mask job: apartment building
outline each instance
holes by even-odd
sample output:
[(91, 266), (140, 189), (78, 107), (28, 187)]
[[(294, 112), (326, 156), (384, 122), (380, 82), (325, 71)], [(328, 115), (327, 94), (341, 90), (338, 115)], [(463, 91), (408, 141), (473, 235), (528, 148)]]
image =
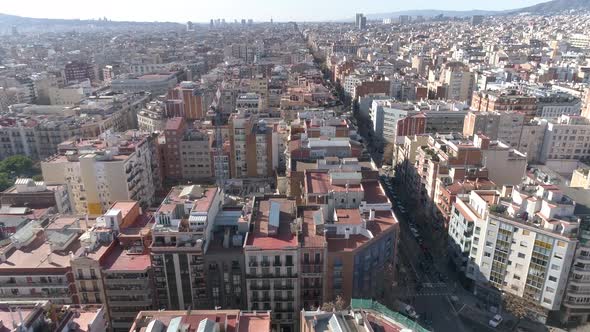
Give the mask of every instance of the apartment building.
[(399, 234), (399, 224), (391, 209), (391, 204), (379, 182), (375, 172), (368, 172), (329, 170), (306, 170), (305, 175), (304, 203), (308, 206), (317, 206), (320, 212), (314, 212), (313, 219), (318, 229), (323, 229), (327, 250), (324, 296), (325, 301), (332, 301), (339, 295), (345, 302), (355, 297), (377, 296), (384, 288), (384, 271), (389, 266), (395, 266), (397, 251), (397, 242)]
[(372, 120), (374, 133), (378, 137), (383, 137), (384, 141), (392, 143), (401, 142), (403, 136), (417, 135), (427, 133), (445, 133), (460, 132), (464, 125), (465, 116), (467, 111), (458, 109), (452, 104), (448, 104), (443, 102), (419, 103), (397, 103), (391, 100), (375, 100), (370, 110), (370, 116)]
[(203, 120), (206, 115), (208, 105), (205, 105), (202, 92), (197, 83), (189, 81), (184, 81), (168, 91), (166, 102), (166, 111), (167, 117), (181, 117), (188, 121), (193, 120)]
[(438, 214), (443, 223), (444, 229), (448, 229), (452, 214), (451, 213), (457, 197), (463, 197), (474, 190), (495, 190), (497, 185), (487, 178), (487, 170), (483, 169), (471, 174), (468, 174), (462, 179), (450, 183), (440, 180), (438, 194), (435, 201)]
[[(374, 100), (371, 107), (369, 115), (373, 123), (373, 131), (377, 137), (383, 137), (384, 140), (388, 142), (395, 142), (398, 135), (398, 121), (411, 116), (419, 114), (419, 111), (411, 104), (407, 104), (395, 103), (391, 100)], [(417, 124), (418, 128), (424, 128), (426, 124)]]
[(245, 236), (248, 230), (248, 224), (242, 216), (248, 212), (248, 206), (242, 207), (229, 207), (221, 209), (216, 217), (210, 235), (208, 245), (205, 252), (205, 260), (207, 291), (207, 296), (211, 301), (212, 307), (248, 309), (245, 275), (246, 269), (243, 250)]
[[(445, 205), (439, 200), (444, 198), (443, 192), (445, 187), (462, 180), (482, 178), (490, 181), (499, 186), (508, 185), (514, 185), (520, 183), (525, 174), (527, 163), (527, 159), (525, 155), (501, 142), (491, 140), (483, 135), (475, 135), (473, 141), (464, 139), (461, 135), (449, 135), (443, 136), (431, 135), (426, 145), (418, 146), (415, 156), (415, 163), (412, 170), (408, 163), (402, 160), (401, 163), (408, 167), (403, 168), (404, 178), (412, 195), (421, 200), (423, 204), (431, 210), (433, 215), (439, 214), (439, 210), (435, 207)], [(445, 211), (441, 211), (443, 220), (448, 223)], [(412, 147), (412, 142), (408, 140), (408, 147)]]
[(180, 117), (175, 117), (167, 120), (164, 130), (163, 139), (159, 139), (159, 145), (161, 149), (161, 164), (164, 178), (177, 180), (182, 178), (182, 167), (180, 149), (180, 144), (184, 136), (187, 127), (184, 118)]
[(75, 138), (93, 138), (109, 130), (120, 131), (136, 128), (137, 124), (136, 114), (147, 101), (147, 96), (120, 94), (107, 94), (87, 98), (75, 107), (19, 104), (11, 106), (11, 112), (0, 117), (0, 158), (4, 158), (14, 155), (25, 155), (33, 159), (43, 159), (54, 155), (57, 151), (57, 145), (64, 141)]
[(137, 113), (138, 129), (142, 131), (150, 132), (161, 132), (165, 129), (166, 119), (165, 117), (166, 113), (166, 107), (164, 103), (160, 101), (152, 101), (147, 103), (145, 107)]
[(300, 297), (299, 302), (300, 306), (305, 310), (310, 310), (320, 308), (324, 302), (324, 291), (326, 270), (327, 254), (327, 242), (320, 226), (314, 223), (322, 212), (315, 209), (305, 209), (299, 214), (301, 215), (300, 246), (299, 260), (300, 264), (299, 271), (300, 275), (299, 280)]
[(497, 140), (517, 149), (522, 138), (524, 124), (524, 113), (511, 111), (501, 112), (478, 112), (470, 111), (465, 117), (463, 131), (463, 135), (467, 137), (472, 137), (476, 134), (481, 134), (486, 136), (493, 140)]
[(263, 76), (264, 75), (260, 75), (250, 80), (250, 90), (258, 95), (259, 95), (259, 105), (260, 109), (265, 110), (270, 106), (269, 103), (270, 94), (269, 91), (269, 79)]
[(84, 233), (78, 238), (79, 246), (84, 250), (79, 250), (72, 254), (70, 259), (81, 304), (102, 304), (105, 309), (105, 317), (113, 331), (128, 331), (137, 312), (143, 310), (150, 310), (154, 308), (154, 300), (150, 259), (147, 249), (150, 243), (151, 235), (148, 225), (153, 219), (148, 215), (142, 214), (139, 203), (134, 201), (119, 201), (112, 205), (110, 209), (103, 215), (99, 217), (90, 225), (88, 221), (76, 221), (76, 225), (83, 225)]
[(394, 148), (392, 162), (396, 176), (404, 183), (408, 183), (413, 176), (412, 175), (417, 170), (413, 167), (417, 156), (418, 147), (421, 146), (427, 145), (430, 135), (424, 134), (422, 135), (412, 135), (404, 136), (399, 144), (395, 144)]
[(236, 178), (255, 177), (269, 177), (273, 175), (279, 164), (279, 136), (275, 128), (262, 119), (248, 113), (242, 110), (238, 110), (238, 112), (232, 115), (229, 120), (230, 138), (230, 150), (231, 176)]
[(347, 120), (337, 116), (333, 111), (320, 108), (298, 112), (296, 117), (289, 125), (289, 131), (292, 137), (299, 137), (303, 132), (308, 136), (306, 137), (318, 138), (322, 136), (327, 137), (349, 137), (354, 131), (351, 129)]
[(585, 160), (590, 157), (590, 123), (585, 118), (578, 116), (569, 116), (563, 115), (556, 121), (547, 123), (542, 146), (539, 158), (539, 162), (544, 163), (549, 160), (554, 159), (562, 159)]
[[(0, 297), (7, 300), (32, 301), (50, 300), (56, 304), (79, 304), (74, 276), (71, 269), (69, 252), (79, 249), (74, 242), (79, 235), (78, 230), (73, 224), (73, 219), (67, 224), (63, 219), (55, 225), (50, 224), (56, 219), (31, 220), (11, 236), (8, 244), (0, 250)], [(42, 223), (49, 223), (50, 227), (42, 228)]]
[(85, 62), (79, 61), (73, 61), (66, 64), (64, 71), (65, 78), (67, 82), (80, 81), (88, 79), (88, 80), (93, 81), (96, 79), (96, 70), (94, 66)]
[(537, 117), (545, 119), (556, 119), (563, 115), (580, 115), (582, 103), (580, 99), (566, 94), (562, 94), (558, 95), (551, 95), (538, 97), (537, 102), (538, 102), (537, 109)]
[(210, 180), (213, 176), (213, 168), (210, 150), (210, 141), (212, 138), (213, 133), (203, 129), (193, 128), (185, 131), (184, 135), (179, 143), (179, 148), (182, 179), (195, 181), (198, 180)]
[(125, 133), (110, 134), (91, 140), (85, 140), (65, 141), (58, 146), (59, 154), (47, 159), (41, 163), (41, 168), (45, 182), (49, 185), (63, 184), (67, 185), (73, 210), (78, 213), (87, 213), (95, 215), (99, 215), (107, 210), (116, 200), (137, 200), (145, 207), (150, 206), (153, 202), (155, 190), (158, 188), (159, 168), (155, 145), (155, 136), (135, 131), (129, 131)]
[(525, 299), (547, 311), (555, 311), (560, 309), (570, 270), (576, 249), (579, 220), (573, 216), (575, 203), (555, 186), (539, 184), (529, 180), (513, 188), (510, 203), (500, 204), (498, 193), (487, 191), (472, 191), (465, 201), (457, 199), (454, 209), (449, 234), (455, 247), (454, 253), (461, 258), (466, 277), (475, 281), (476, 289), (489, 286)]
[[(156, 297), (154, 292), (153, 273), (148, 249), (151, 242), (151, 233), (150, 224), (153, 220), (150, 215), (140, 214), (139, 205), (135, 202), (117, 202), (110, 211), (120, 211), (120, 218), (117, 222), (121, 222), (121, 230), (101, 262), (105, 298), (106, 298), (110, 322), (113, 331), (129, 331), (136, 315), (139, 311), (155, 309)], [(109, 218), (109, 212), (104, 218)]]
[(239, 94), (236, 101), (236, 109), (241, 109), (247, 112), (252, 114), (256, 114), (263, 110), (262, 107), (261, 96), (253, 92), (243, 94)]
[(220, 190), (216, 188), (208, 188), (192, 185), (193, 186), (175, 187), (171, 190), (154, 215), (155, 221), (152, 230), (151, 259), (155, 282), (156, 302), (159, 307), (178, 310), (189, 308), (205, 308), (210, 307), (210, 300), (207, 295), (204, 258), (204, 252), (208, 243), (208, 238), (216, 216), (222, 204), (222, 199)]
[(128, 77), (121, 77), (111, 80), (111, 88), (114, 92), (121, 93), (121, 92), (130, 93), (148, 92), (154, 95), (159, 95), (166, 94), (170, 89), (175, 87), (178, 81), (176, 73), (159, 73), (155, 74), (147, 74), (135, 77), (132, 76)]
[(525, 116), (525, 123), (537, 116), (537, 110), (538, 106), (536, 97), (534, 96), (520, 93), (515, 90), (503, 91), (497, 91), (487, 90), (485, 91), (473, 92), (471, 99), (471, 107), (478, 111), (495, 112), (513, 111), (522, 112)]
[(67, 186), (63, 184), (55, 185), (47, 185), (42, 181), (35, 181), (29, 178), (17, 178), (13, 186), (0, 193), (0, 204), (16, 207), (28, 207), (33, 209), (38, 208), (55, 208), (56, 211), (63, 214), (72, 213), (69, 195), (67, 190)]
[(272, 319), (273, 325), (276, 329), (286, 331), (296, 331), (300, 300), (299, 294), (300, 290), (299, 277), (300, 260), (299, 251), (297, 217), (297, 209), (295, 201), (284, 198), (272, 197), (255, 198), (252, 202), (252, 213), (249, 217), (252, 231), (248, 232), (244, 246), (244, 258), (246, 266), (246, 282), (248, 309), (256, 311), (260, 310), (272, 311)]
[(465, 102), (469, 102), (475, 86), (475, 73), (469, 70), (471, 69), (463, 63), (459, 62), (450, 62), (445, 64), (439, 73), (429, 72), (429, 81), (428, 86), (432, 99), (444, 99)]

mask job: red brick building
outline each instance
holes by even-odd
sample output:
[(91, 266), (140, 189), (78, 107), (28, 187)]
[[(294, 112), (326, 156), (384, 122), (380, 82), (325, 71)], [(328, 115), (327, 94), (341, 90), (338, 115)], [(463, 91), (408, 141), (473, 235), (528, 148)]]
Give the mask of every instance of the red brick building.
[(161, 153), (161, 164), (163, 169), (164, 177), (171, 179), (178, 179), (182, 177), (182, 171), (180, 153), (180, 143), (182, 140), (186, 127), (186, 123), (183, 117), (175, 117), (167, 120), (163, 135), (163, 140), (160, 141)]
[(202, 92), (196, 83), (192, 82), (181, 82), (179, 85), (168, 91), (166, 103), (166, 112), (168, 117), (181, 117), (187, 120), (197, 120), (204, 119), (206, 112), (203, 102)]

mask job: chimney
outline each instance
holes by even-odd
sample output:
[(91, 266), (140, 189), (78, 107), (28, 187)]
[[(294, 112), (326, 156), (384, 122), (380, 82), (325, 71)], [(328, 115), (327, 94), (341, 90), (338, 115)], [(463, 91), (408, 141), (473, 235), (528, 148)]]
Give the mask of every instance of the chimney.
[(375, 211), (374, 209), (370, 209), (369, 212), (369, 219), (367, 220), (371, 221), (374, 221), (375, 217)]

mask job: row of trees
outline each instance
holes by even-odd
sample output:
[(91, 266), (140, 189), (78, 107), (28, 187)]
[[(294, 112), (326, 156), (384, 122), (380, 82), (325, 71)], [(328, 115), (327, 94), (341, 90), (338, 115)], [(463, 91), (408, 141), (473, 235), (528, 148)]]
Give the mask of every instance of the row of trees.
[(18, 177), (32, 177), (36, 180), (41, 179), (39, 169), (35, 167), (33, 161), (29, 158), (25, 156), (19, 155), (15, 155), (17, 156), (12, 156), (0, 161), (0, 191), (3, 191), (12, 186)]

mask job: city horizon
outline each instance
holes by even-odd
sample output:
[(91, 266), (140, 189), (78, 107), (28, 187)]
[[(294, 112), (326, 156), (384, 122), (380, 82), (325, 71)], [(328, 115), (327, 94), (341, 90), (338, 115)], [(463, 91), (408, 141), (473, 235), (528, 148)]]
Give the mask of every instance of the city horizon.
[[(450, 4), (446, 3), (444, 8), (437, 8), (436, 3), (429, 0), (423, 0), (412, 6), (400, 6), (386, 9), (382, 6), (376, 7), (368, 4), (363, 7), (357, 7), (353, 10), (330, 15), (303, 17), (300, 12), (297, 17), (286, 17), (280, 14), (282, 10), (277, 7), (269, 17), (264, 17), (257, 14), (248, 15), (248, 10), (232, 9), (246, 14), (241, 15), (223, 14), (227, 12), (233, 12), (227, 6), (219, 5), (223, 8), (211, 8), (210, 13), (207, 17), (192, 16), (174, 17), (159, 12), (155, 14), (148, 12), (124, 16), (113, 15), (110, 11), (96, 11), (96, 15), (88, 15), (84, 13), (73, 15), (66, 15), (49, 10), (45, 10), (39, 14), (26, 5), (27, 1), (23, 4), (13, 3), (2, 9), (1, 14), (38, 19), (73, 20), (97, 20), (106, 18), (113, 21), (124, 22), (144, 22), (177, 23), (182, 24), (189, 21), (198, 24), (207, 24), (212, 19), (225, 19), (227, 23), (233, 23), (235, 19), (239, 22), (243, 19), (252, 19), (257, 23), (268, 22), (272, 19), (276, 22), (331, 22), (354, 21), (354, 15), (358, 12), (367, 15), (380, 15), (391, 13), (416, 11), (465, 12), (479, 11), (486, 12), (498, 12), (516, 10), (524, 7), (549, 2), (545, 0), (528, 0), (516, 2), (502, 1), (491, 3), (482, 1), (470, 2), (459, 0), (454, 1)], [(230, 0), (220, 1), (224, 4)], [(467, 7), (462, 4), (469, 3)], [(325, 6), (326, 2), (321, 5)]]

